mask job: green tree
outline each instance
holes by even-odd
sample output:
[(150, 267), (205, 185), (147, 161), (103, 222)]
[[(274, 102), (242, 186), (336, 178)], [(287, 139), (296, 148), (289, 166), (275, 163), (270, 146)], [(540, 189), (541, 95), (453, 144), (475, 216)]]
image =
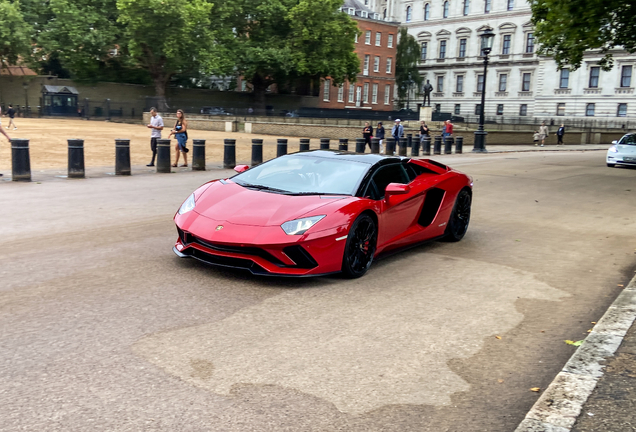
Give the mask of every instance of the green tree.
[(265, 104), (265, 95), (267, 87), (276, 83), (279, 87), (291, 84), (300, 79), (309, 79), (315, 82), (323, 78), (330, 77), (334, 86), (342, 84), (345, 80), (354, 81), (359, 71), (359, 60), (354, 51), (355, 36), (358, 32), (357, 25), (350, 17), (339, 10), (342, 5), (342, 0), (243, 0), (234, 2), (236, 9), (233, 15), (235, 20), (232, 25), (235, 30), (231, 51), (236, 60), (236, 70), (252, 85), (256, 104), (262, 108)]
[(25, 21), (18, 1), (13, 2), (6, 0), (0, 0), (0, 69), (7, 64), (16, 64), (19, 58), (30, 55), (31, 47), (31, 37), (34, 29)]
[(585, 51), (590, 50), (599, 50), (603, 58), (600, 65), (607, 69), (612, 68), (612, 51), (616, 49), (624, 49), (631, 53), (636, 52), (636, 2), (621, 0), (532, 0), (531, 5), (533, 16), (532, 20), (536, 29), (535, 35), (540, 46), (540, 53), (552, 56), (560, 67), (571, 66), (576, 69), (581, 65)]
[(414, 37), (408, 34), (407, 28), (401, 27), (399, 33), (399, 41), (397, 45), (395, 77), (398, 90), (398, 97), (401, 106), (413, 87), (420, 89), (423, 79), (418, 71), (417, 65), (420, 58), (420, 46)]

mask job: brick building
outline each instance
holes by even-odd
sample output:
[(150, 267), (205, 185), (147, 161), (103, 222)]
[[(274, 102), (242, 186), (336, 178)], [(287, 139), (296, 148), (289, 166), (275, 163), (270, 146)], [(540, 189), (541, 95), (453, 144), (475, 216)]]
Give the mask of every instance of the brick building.
[(360, 72), (355, 83), (345, 82), (341, 87), (335, 87), (328, 78), (322, 81), (319, 96), (318, 108), (343, 109), (365, 109), (383, 111), (389, 111), (394, 109), (395, 77), (395, 62), (397, 50), (398, 23), (389, 22), (357, 0), (345, 0), (342, 11), (349, 14), (358, 24), (361, 35), (357, 38), (355, 51), (360, 59)]

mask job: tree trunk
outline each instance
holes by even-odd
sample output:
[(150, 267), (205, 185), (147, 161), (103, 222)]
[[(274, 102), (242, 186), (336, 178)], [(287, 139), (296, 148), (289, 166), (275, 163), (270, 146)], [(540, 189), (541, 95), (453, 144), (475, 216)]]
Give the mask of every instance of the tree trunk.
[(170, 108), (167, 103), (166, 96), (166, 89), (169, 77), (163, 74), (153, 75), (153, 79), (155, 87), (156, 104), (156, 108), (161, 112), (165, 112)]
[(266, 98), (265, 98), (267, 87), (271, 84), (258, 73), (254, 75), (251, 81), (253, 88), (253, 93), (254, 103), (257, 109), (261, 112), (266, 112)]

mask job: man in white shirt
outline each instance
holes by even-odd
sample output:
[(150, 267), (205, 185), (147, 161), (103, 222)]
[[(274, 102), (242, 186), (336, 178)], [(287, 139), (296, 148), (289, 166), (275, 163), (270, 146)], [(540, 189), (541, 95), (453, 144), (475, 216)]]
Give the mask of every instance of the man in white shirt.
[(151, 149), (153, 153), (152, 156), (152, 161), (146, 166), (150, 167), (154, 166), (155, 159), (157, 151), (157, 139), (161, 139), (161, 131), (164, 126), (162, 117), (158, 115), (156, 108), (152, 107), (150, 110), (151, 117), (150, 124), (147, 125), (148, 128), (152, 129), (151, 136)]

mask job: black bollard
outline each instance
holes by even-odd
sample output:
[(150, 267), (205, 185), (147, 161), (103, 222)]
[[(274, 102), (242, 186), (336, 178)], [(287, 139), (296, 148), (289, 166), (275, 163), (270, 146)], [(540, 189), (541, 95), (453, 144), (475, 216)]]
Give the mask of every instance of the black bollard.
[(420, 137), (418, 136), (413, 140), (411, 150), (411, 156), (414, 157), (418, 157), (419, 155), (420, 141)]
[(435, 155), (439, 155), (441, 154), (442, 138), (441, 136), (435, 136), (434, 139), (434, 146), (433, 144), (434, 149), (433, 154)]
[(372, 138), (371, 141), (371, 153), (374, 154), (379, 154), (379, 141), (381, 141), (377, 138)]
[(449, 136), (448, 136), (444, 138), (444, 154), (452, 154), (452, 150), (453, 138)]
[(328, 150), (330, 147), (330, 139), (328, 138), (321, 138), (320, 141), (320, 149), (323, 150)]
[(131, 175), (130, 147), (130, 139), (116, 139), (115, 142), (116, 151), (115, 172), (116, 175)]
[(407, 147), (412, 147), (413, 138), (413, 134), (407, 134)]
[(399, 155), (402, 156), (407, 156), (407, 149), (408, 139), (403, 137), (399, 139)]
[(282, 139), (277, 139), (277, 157), (279, 157), (287, 154), (287, 145), (288, 141), (289, 140), (285, 139), (280, 138)]
[(202, 139), (193, 139), (192, 165), (192, 170), (201, 171), (206, 171), (206, 166), (205, 147), (206, 141)]
[(431, 153), (431, 140), (430, 136), (425, 136), (422, 143), (422, 151), (423, 155), (430, 155)]
[(340, 139), (339, 140), (339, 150), (342, 151), (348, 151), (348, 139), (346, 138), (342, 138)]
[(171, 146), (172, 148), (171, 140), (167, 139), (157, 139), (157, 152), (156, 173), (171, 173)]
[(252, 167), (261, 164), (263, 161), (263, 139), (252, 139), (252, 148), (251, 165)]
[(463, 150), (463, 138), (462, 136), (458, 136), (456, 139), (455, 146), (455, 153), (458, 154), (462, 154)]
[(365, 138), (356, 138), (356, 140), (355, 149), (356, 153), (364, 153), (365, 151), (366, 141), (365, 143)]
[(68, 178), (84, 178), (85, 176), (84, 145), (84, 140), (80, 139), (68, 139)]
[(29, 152), (29, 139), (11, 139), (12, 159), (12, 181), (31, 181), (30, 155)]
[(236, 165), (236, 146), (235, 148), (236, 140), (234, 139), (224, 139), (224, 153), (223, 168), (228, 169), (233, 169)]
[(385, 155), (394, 155), (395, 151), (396, 144), (395, 142), (395, 138), (391, 137), (390, 137), (386, 139)]
[(306, 151), (310, 150), (310, 139), (302, 138), (304, 139), (300, 139), (300, 142), (299, 151)]

